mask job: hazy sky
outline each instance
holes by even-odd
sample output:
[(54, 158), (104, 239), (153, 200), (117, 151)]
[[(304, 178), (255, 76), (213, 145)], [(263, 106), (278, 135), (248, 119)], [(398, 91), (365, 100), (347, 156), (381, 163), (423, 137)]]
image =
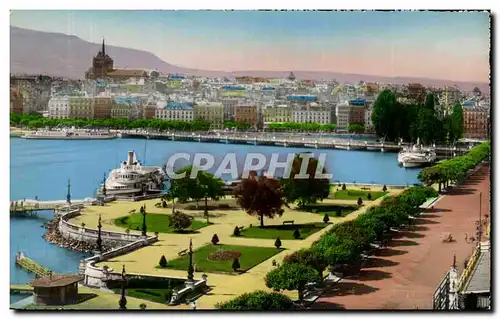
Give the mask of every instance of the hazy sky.
[(201, 69), (230, 71), (245, 70), (258, 70), (289, 71), (293, 70), (324, 71), (392, 76), (408, 76), (467, 81), (489, 82), (489, 17), (487, 13), (473, 12), (306, 12), (222, 11), (12, 11), (11, 16), (11, 25), (36, 30), (58, 32), (74, 35), (91, 42), (100, 42), (104, 36), (108, 44), (150, 51), (169, 63), (181, 66)]

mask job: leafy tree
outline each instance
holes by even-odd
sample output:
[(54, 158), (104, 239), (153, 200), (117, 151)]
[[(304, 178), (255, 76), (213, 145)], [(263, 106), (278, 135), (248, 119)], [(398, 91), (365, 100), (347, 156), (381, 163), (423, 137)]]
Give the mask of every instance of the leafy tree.
[(367, 199), (370, 200), (372, 199), (372, 197), (371, 193), (368, 193), (367, 195)]
[(301, 235), (299, 230), (300, 229), (296, 228), (293, 233), (293, 237), (296, 239), (299, 239)]
[(239, 260), (240, 259), (236, 258), (233, 260), (232, 267), (233, 271), (236, 272), (239, 268), (240, 270), (240, 265)]
[(298, 292), (299, 301), (302, 302), (305, 285), (310, 282), (316, 282), (322, 280), (318, 272), (312, 267), (299, 263), (284, 263), (283, 265), (271, 271), (266, 275), (265, 279), (267, 287), (277, 290), (297, 290)]
[(346, 185), (344, 182), (342, 185), (342, 190), (346, 190)]
[(301, 249), (285, 257), (284, 260), (285, 263), (300, 263), (311, 267), (316, 270), (319, 274), (321, 279), (323, 276), (323, 272), (327, 265), (326, 261), (323, 256), (320, 252), (314, 249)]
[(347, 128), (348, 132), (357, 133), (361, 133), (365, 131), (365, 126), (362, 124), (352, 123), (354, 124), (349, 124)]
[(167, 267), (167, 260), (164, 255), (162, 255), (159, 262), (159, 266), (163, 268)]
[(214, 234), (211, 240), (211, 241), (213, 245), (217, 245), (219, 243), (219, 239), (217, 235), (218, 234)]
[(363, 203), (361, 196), (360, 198), (359, 196), (357, 202), (358, 206), (361, 206)]
[(266, 311), (273, 310), (289, 310), (293, 308), (293, 302), (288, 296), (275, 292), (256, 291), (251, 293), (246, 293), (226, 302), (217, 304), (216, 308), (220, 310), (262, 310)]
[(374, 125), (377, 136), (384, 137), (391, 141), (396, 139), (397, 135), (398, 135), (394, 126), (394, 122), (396, 110), (396, 98), (393, 92), (388, 89), (384, 89), (378, 96), (374, 103), (372, 117), (372, 121)]
[(204, 210), (206, 219), (209, 224), (208, 203), (209, 198), (214, 201), (218, 201), (222, 197), (224, 196), (224, 192), (223, 188), (225, 183), (219, 178), (210, 173), (205, 171), (198, 172), (197, 180), (197, 184), (199, 188), (201, 188), (200, 192), (205, 200), (205, 208)]
[(435, 104), (436, 98), (434, 94), (432, 93), (428, 93), (425, 98), (425, 100), (424, 107), (427, 109), (432, 111), (434, 115), (435, 111)]
[(264, 227), (264, 217), (272, 218), (276, 215), (282, 216), (284, 211), (282, 207), (285, 204), (283, 191), (279, 181), (263, 176), (257, 176), (255, 172), (252, 172), (248, 178), (244, 178), (235, 188), (234, 193), (238, 205), (250, 215), (257, 215), (260, 220), (260, 227)]
[[(319, 163), (318, 158), (310, 158), (308, 164), (306, 172), (309, 176), (308, 178), (297, 178), (301, 170), (302, 164), (304, 159), (299, 156), (301, 155), (296, 155), (292, 163), (290, 178), (281, 180), (286, 198), (288, 203), (298, 202), (299, 207), (303, 208), (308, 204), (315, 203), (318, 201), (328, 197), (330, 189), (330, 181), (326, 178), (317, 178), (316, 173)], [(326, 170), (324, 167), (321, 173), (326, 175)]]
[(280, 248), (282, 245), (281, 241), (279, 237), (277, 237), (274, 244), (277, 249), (281, 249)]
[(464, 128), (463, 109), (460, 103), (458, 101), (453, 107), (453, 109), (450, 120), (450, 136), (453, 141), (459, 140), (463, 135)]
[(170, 226), (179, 231), (190, 227), (192, 223), (192, 217), (179, 211), (175, 211), (170, 218)]
[(382, 190), (384, 192), (388, 191), (387, 190), (387, 187), (384, 183)]
[(326, 212), (323, 219), (323, 221), (325, 224), (329, 222), (329, 220), (330, 220), (328, 215)]

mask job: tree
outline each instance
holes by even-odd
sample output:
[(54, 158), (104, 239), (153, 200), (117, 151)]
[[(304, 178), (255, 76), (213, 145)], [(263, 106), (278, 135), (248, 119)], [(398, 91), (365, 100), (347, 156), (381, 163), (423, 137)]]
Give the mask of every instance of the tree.
[(198, 187), (202, 188), (200, 192), (205, 200), (204, 214), (208, 223), (209, 223), (208, 202), (209, 197), (212, 201), (217, 201), (224, 196), (224, 182), (219, 178), (210, 173), (205, 171), (198, 172), (197, 181)]
[(302, 302), (305, 285), (310, 282), (316, 282), (322, 280), (318, 272), (312, 267), (299, 263), (284, 263), (283, 265), (269, 272), (265, 278), (266, 286), (276, 290), (298, 290), (298, 298), (300, 302)]
[[(314, 203), (328, 197), (330, 189), (330, 181), (326, 178), (317, 178), (316, 173), (319, 162), (317, 158), (310, 158), (308, 162), (306, 174), (308, 174), (309, 178), (297, 178), (301, 170), (303, 159), (300, 155), (296, 155), (292, 163), (290, 177), (286, 179), (284, 177), (281, 182), (288, 203), (298, 202), (299, 207), (303, 208), (308, 204)], [(321, 173), (326, 175), (326, 170), (324, 167)]]
[(371, 193), (368, 193), (367, 195), (367, 199), (370, 200), (372, 199), (372, 197)]
[(219, 239), (217, 235), (218, 234), (214, 234), (211, 240), (211, 241), (213, 245), (217, 245), (219, 243)]
[(381, 137), (385, 137), (391, 141), (395, 140), (398, 134), (394, 125), (395, 115), (397, 106), (396, 105), (396, 98), (393, 92), (388, 89), (384, 89), (378, 96), (374, 103), (372, 117), (372, 121), (374, 125), (377, 136)]
[(192, 166), (186, 166), (176, 172), (176, 174), (185, 174), (184, 178), (172, 179), (171, 182), (171, 186), (173, 193), (177, 199), (183, 202), (187, 201), (191, 199), (195, 200), (198, 207), (199, 200), (203, 198), (205, 193), (203, 188), (200, 184), (199, 179), (202, 172), (198, 172), (196, 178), (191, 179)]
[(293, 308), (293, 302), (289, 297), (279, 293), (275, 292), (256, 291), (251, 293), (246, 293), (226, 302), (216, 304), (216, 308), (220, 310), (289, 310)]
[(322, 254), (318, 250), (312, 249), (301, 249), (289, 255), (285, 256), (284, 261), (286, 263), (300, 263), (311, 267), (316, 270), (319, 274), (321, 279), (323, 277), (322, 275), (327, 265), (326, 261)]
[(388, 191), (387, 190), (387, 187), (384, 183), (382, 190), (384, 192)]
[(344, 182), (342, 185), (342, 190), (346, 190), (346, 185)]
[(323, 221), (325, 224), (329, 222), (329, 220), (330, 220), (328, 215), (326, 212), (323, 219)]
[(358, 206), (361, 206), (363, 203), (361, 196), (360, 198), (359, 196), (357, 202)]
[(163, 255), (162, 255), (160, 260), (159, 262), (159, 266), (163, 268), (167, 267), (167, 260), (165, 256)]
[(281, 241), (279, 237), (277, 237), (274, 244), (277, 249), (281, 249), (280, 248), (282, 245)]
[(146, 310), (147, 306), (145, 303), (141, 303), (139, 306), (141, 310)]
[(190, 227), (192, 223), (192, 219), (190, 216), (179, 211), (175, 211), (170, 218), (170, 226), (179, 231)]
[(425, 100), (424, 107), (429, 110), (431, 110), (435, 115), (435, 104), (436, 98), (434, 94), (432, 93), (428, 93), (425, 98)]
[(296, 239), (299, 239), (301, 235), (299, 230), (300, 229), (296, 228), (293, 233), (293, 237)]
[(238, 269), (240, 269), (240, 265), (239, 260), (240, 259), (237, 258), (233, 259), (232, 268), (234, 272), (237, 272)]
[(234, 236), (240, 236), (240, 228), (237, 226), (235, 226), (233, 233)]
[(264, 217), (272, 218), (276, 215), (282, 216), (284, 211), (282, 207), (285, 203), (283, 190), (279, 182), (275, 179), (268, 178), (264, 176), (257, 176), (255, 172), (252, 172), (248, 178), (244, 178), (235, 188), (234, 195), (239, 206), (243, 209), (250, 215), (257, 215), (260, 220), (260, 227), (264, 227)]
[(463, 137), (464, 124), (463, 113), (463, 109), (460, 103), (458, 102), (457, 101), (453, 107), (453, 109), (450, 120), (450, 138), (454, 141), (458, 140)]

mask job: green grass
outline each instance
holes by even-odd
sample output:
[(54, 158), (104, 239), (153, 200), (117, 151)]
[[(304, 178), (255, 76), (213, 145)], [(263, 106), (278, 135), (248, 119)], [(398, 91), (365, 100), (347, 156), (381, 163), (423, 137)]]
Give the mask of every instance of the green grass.
[[(170, 227), (170, 216), (166, 214), (156, 214), (148, 213), (146, 216), (146, 220), (147, 232), (169, 233), (173, 233), (177, 232), (174, 228)], [(142, 230), (143, 217), (140, 213), (137, 213), (115, 219), (114, 224), (120, 227), (129, 228), (132, 230)], [(209, 225), (205, 222), (199, 220), (193, 219), (191, 226), (183, 231), (181, 232), (193, 232)]]
[(305, 210), (309, 212), (324, 215), (325, 213), (330, 217), (344, 217), (355, 211), (359, 209), (359, 206), (355, 205), (343, 205), (335, 204), (319, 203), (317, 204), (312, 204), (306, 206)]
[(239, 233), (242, 234), (238, 237), (252, 238), (271, 239), (276, 239), (278, 236), (281, 239), (289, 240), (293, 240), (295, 239), (293, 235), (295, 229), (299, 229), (300, 235), (301, 235), (299, 239), (304, 239), (322, 229), (327, 226), (327, 224), (321, 223), (310, 223), (308, 224), (286, 225), (278, 225), (266, 226), (263, 228), (256, 226), (245, 228)]
[[(201, 247), (194, 251), (193, 256), (193, 263), (196, 264), (196, 272), (203, 272), (234, 273), (232, 269), (232, 260), (222, 261), (214, 261), (208, 260), (208, 255), (219, 250), (239, 251), (242, 255), (239, 259), (240, 266), (240, 272), (244, 272), (270, 258), (284, 249), (264, 247), (240, 246), (230, 245), (214, 245), (210, 244), (205, 246)], [(168, 261), (168, 268), (187, 271), (189, 263), (189, 255), (185, 255), (181, 257), (170, 261)]]
[[(132, 297), (140, 299), (147, 300), (158, 303), (164, 303), (169, 304), (172, 294), (172, 289), (161, 289), (155, 288), (157, 289), (145, 288), (130, 288), (126, 290), (126, 295)], [(122, 293), (120, 288), (116, 288), (112, 290), (118, 294)]]
[(363, 201), (369, 200), (367, 197), (368, 193), (372, 194), (371, 195), (371, 200), (375, 200), (388, 193), (389, 192), (375, 191), (353, 190), (345, 189), (347, 190), (341, 190), (334, 192), (332, 199), (351, 200), (356, 200), (360, 197), (361, 197)]

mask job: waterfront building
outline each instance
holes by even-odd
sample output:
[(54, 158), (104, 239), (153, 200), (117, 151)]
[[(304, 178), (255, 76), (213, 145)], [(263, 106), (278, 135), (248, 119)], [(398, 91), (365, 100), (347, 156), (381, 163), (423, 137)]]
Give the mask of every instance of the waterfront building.
[(191, 122), (194, 117), (194, 112), (192, 104), (185, 103), (171, 102), (159, 101), (156, 108), (155, 113), (155, 118), (158, 119), (173, 121), (171, 120), (178, 121)]
[(48, 107), (48, 117), (60, 119), (69, 118), (69, 96), (54, 96), (49, 100)]
[(87, 96), (69, 96), (68, 101), (68, 118), (93, 118), (94, 114), (94, 98)]
[(337, 129), (346, 129), (349, 124), (349, 119), (350, 109), (349, 102), (347, 101), (342, 101), (344, 102), (337, 103), (336, 108), (335, 115), (336, 113), (336, 121), (337, 119), (336, 125)]
[(288, 105), (282, 104), (284, 105), (268, 106), (264, 107), (262, 111), (262, 119), (264, 123), (283, 123), (292, 122), (292, 108)]
[(122, 81), (127, 80), (131, 78), (136, 78), (147, 77), (147, 72), (141, 69), (114, 69), (114, 62), (112, 58), (106, 53), (104, 38), (103, 40), (101, 49), (93, 59), (92, 63), (92, 67), (85, 73), (85, 78), (94, 80), (99, 79), (106, 79), (108, 78), (115, 81)]
[(310, 123), (327, 124), (331, 124), (331, 111), (325, 108), (320, 106), (316, 103), (311, 103), (311, 105), (306, 107), (297, 107), (292, 110), (292, 122), (299, 123)]
[(250, 124), (254, 127), (256, 127), (259, 119), (257, 106), (237, 106), (235, 112), (235, 121), (239, 123), (246, 123)]
[(224, 116), (222, 103), (218, 102), (209, 102), (204, 101), (198, 102), (194, 105), (194, 120), (202, 120), (207, 121), (211, 123), (211, 128), (215, 129), (219, 129), (223, 127)]
[(19, 89), (15, 88), (10, 88), (10, 113), (13, 114), (22, 114), (23, 112), (23, 100), (22, 95)]
[(239, 104), (243, 103), (243, 98), (239, 97), (225, 97), (219, 100), (222, 104), (223, 108), (223, 113), (224, 121), (233, 121), (235, 120), (236, 112), (236, 108)]
[(349, 107), (349, 116), (348, 120), (349, 124), (359, 124), (364, 125), (365, 123), (365, 115), (366, 101), (363, 99), (357, 99), (353, 100), (350, 100)]
[(139, 115), (138, 103), (137, 102), (137, 97), (133, 97), (127, 96), (129, 97), (115, 97), (113, 101), (111, 112), (111, 117), (116, 119), (125, 118), (132, 120), (137, 119)]
[(30, 284), (34, 289), (34, 293), (33, 295), (35, 304), (44, 306), (49, 305), (51, 306), (56, 305), (66, 305), (76, 303), (78, 300), (78, 283), (83, 280), (83, 276), (75, 274), (52, 274), (42, 278), (38, 278), (31, 281)]
[(372, 121), (373, 108), (373, 104), (371, 103), (369, 103), (365, 110), (365, 117), (364, 121), (365, 129), (366, 132), (373, 133), (374, 131), (374, 125)]
[(143, 113), (143, 119), (149, 120), (151, 119), (155, 119), (156, 117), (156, 111), (157, 109), (156, 104), (150, 103), (148, 103), (143, 106), (143, 110), (142, 115)]
[(476, 106), (471, 107), (463, 107), (464, 129), (464, 138), (473, 138), (484, 139), (488, 138), (489, 113), (487, 109)]
[(94, 114), (93, 118), (98, 119), (102, 119), (111, 118), (111, 113), (113, 105), (113, 101), (111, 97), (105, 96), (98, 96), (94, 97)]

